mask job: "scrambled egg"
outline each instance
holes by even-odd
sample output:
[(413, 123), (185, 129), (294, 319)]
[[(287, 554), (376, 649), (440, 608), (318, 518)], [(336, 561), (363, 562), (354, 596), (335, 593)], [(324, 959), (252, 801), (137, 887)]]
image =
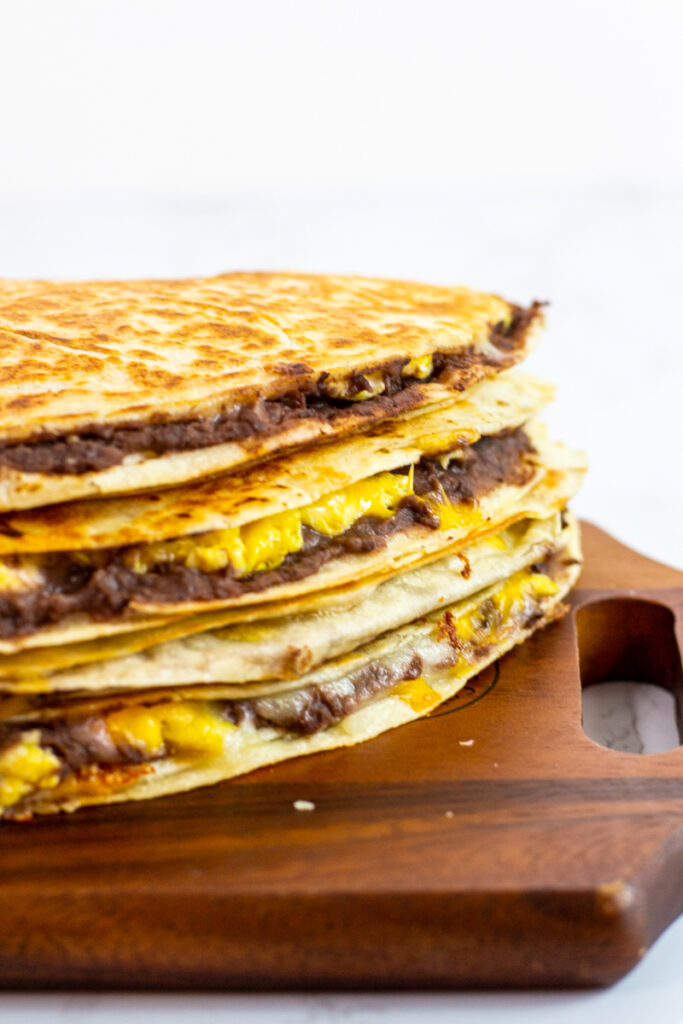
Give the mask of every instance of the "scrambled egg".
[(125, 744), (135, 747), (148, 757), (158, 756), (168, 752), (173, 755), (215, 755), (221, 752), (226, 732), (235, 729), (234, 725), (222, 719), (207, 702), (188, 700), (162, 703), (148, 707), (142, 706), (132, 706), (110, 713), (106, 718), (107, 731), (117, 745)]
[(0, 810), (13, 805), (30, 792), (39, 789), (55, 788), (59, 780), (59, 761), (55, 754), (40, 747), (40, 731), (32, 730), (21, 737), (20, 741), (5, 749), (0, 755)]

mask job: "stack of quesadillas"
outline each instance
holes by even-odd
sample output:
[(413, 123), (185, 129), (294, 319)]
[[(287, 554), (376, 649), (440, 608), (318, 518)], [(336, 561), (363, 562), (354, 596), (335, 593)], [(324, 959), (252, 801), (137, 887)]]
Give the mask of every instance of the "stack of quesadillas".
[(287, 274), (229, 274), (211, 279), (88, 283), (0, 281), (0, 814), (17, 818), (90, 804), (153, 797), (213, 783), (286, 758), (356, 743), (432, 711), (496, 658), (565, 611), (562, 600), (579, 573), (578, 527), (566, 508), (585, 471), (583, 456), (549, 440), (537, 416), (553, 395), (550, 386), (513, 368), (530, 350), (543, 323), (538, 303), (527, 309), (466, 289), (357, 278)]

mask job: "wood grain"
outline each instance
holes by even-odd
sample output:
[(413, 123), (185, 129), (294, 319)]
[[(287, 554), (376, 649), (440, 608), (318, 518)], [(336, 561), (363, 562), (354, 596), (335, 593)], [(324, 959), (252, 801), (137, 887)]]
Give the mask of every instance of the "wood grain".
[[(584, 526), (586, 568), (572, 599), (573, 613), (491, 667), (438, 713), (351, 750), (340, 750), (279, 765), (213, 788), (157, 801), (81, 811), (76, 816), (0, 827), (0, 982), (4, 987), (175, 988), (392, 988), (590, 985), (609, 983), (627, 972), (683, 906), (683, 748), (654, 756), (615, 753), (590, 742), (581, 729), (581, 665), (586, 683), (626, 669), (670, 687), (682, 707), (683, 574), (643, 558), (591, 525)], [(292, 803), (299, 798), (315, 802), (314, 812), (296, 812)]]

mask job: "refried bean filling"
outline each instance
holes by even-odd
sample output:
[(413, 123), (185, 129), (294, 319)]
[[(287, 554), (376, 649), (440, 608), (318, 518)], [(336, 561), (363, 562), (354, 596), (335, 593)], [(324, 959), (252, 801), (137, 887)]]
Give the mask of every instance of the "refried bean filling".
[[(413, 494), (402, 499), (392, 517), (363, 516), (342, 534), (330, 537), (304, 525), (302, 549), (287, 555), (278, 567), (238, 577), (231, 565), (211, 573), (179, 563), (163, 563), (141, 574), (128, 567), (123, 560), (126, 549), (118, 548), (100, 553), (97, 566), (84, 564), (68, 552), (47, 556), (44, 585), (28, 591), (0, 593), (0, 637), (24, 635), (81, 611), (102, 620), (121, 614), (132, 600), (142, 603), (173, 603), (231, 598), (304, 578), (318, 571), (324, 564), (348, 554), (362, 554), (382, 548), (394, 534), (418, 524), (437, 530), (440, 521), (426, 499), (441, 499), (444, 493), (452, 504), (471, 504), (503, 483), (520, 486), (528, 483), (535, 469), (526, 456), (535, 451), (523, 427), (498, 434), (485, 437), (466, 448), (444, 468), (438, 460), (424, 458), (414, 467)], [(394, 472), (408, 473), (408, 466)]]
[[(208, 418), (143, 424), (116, 425), (94, 424), (76, 434), (48, 436), (18, 444), (0, 444), (0, 463), (20, 472), (76, 475), (103, 470), (119, 464), (129, 455), (139, 453), (156, 456), (171, 452), (189, 451), (232, 441), (241, 441), (282, 431), (296, 421), (303, 419), (342, 420), (358, 414), (371, 419), (395, 416), (415, 406), (420, 399), (420, 384), (442, 380), (456, 390), (462, 390), (482, 375), (482, 367), (501, 369), (515, 362), (517, 350), (522, 346), (528, 325), (537, 314), (542, 304), (535, 302), (528, 308), (515, 307), (510, 325), (500, 323), (491, 328), (490, 341), (500, 354), (496, 357), (469, 347), (457, 353), (434, 354), (432, 374), (422, 380), (401, 373), (410, 359), (401, 358), (351, 374), (349, 399), (337, 399), (328, 394), (330, 375), (323, 373), (317, 382), (275, 400), (261, 399), (256, 404), (236, 407)], [(382, 373), (384, 390), (376, 397), (354, 402), (351, 398), (366, 389), (369, 383), (364, 374)]]

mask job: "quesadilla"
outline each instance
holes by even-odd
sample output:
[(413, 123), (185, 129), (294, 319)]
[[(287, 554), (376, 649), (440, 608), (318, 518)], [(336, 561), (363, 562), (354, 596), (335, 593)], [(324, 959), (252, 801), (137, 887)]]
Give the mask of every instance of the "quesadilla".
[(489, 294), (394, 281), (294, 274), (229, 274), (206, 280), (68, 283), (0, 281), (0, 676), (0, 817), (17, 819), (94, 804), (159, 796), (219, 781), (284, 759), (360, 742), (431, 712), (492, 661), (565, 612), (564, 597), (578, 575), (581, 560), (578, 527), (567, 507), (586, 470), (584, 455), (550, 440), (539, 416), (554, 388), (512, 367), (531, 349), (543, 320), (539, 303), (523, 309)]
[(89, 496), (131, 492), (181, 483), (231, 469), (284, 450), (343, 435), (423, 407), (447, 404), (473, 383), (519, 361), (532, 348), (543, 319), (538, 302), (524, 310), (497, 297), (465, 289), (336, 276), (236, 273), (207, 279), (77, 283), (0, 281), (0, 511), (27, 508)]
[[(478, 541), (452, 555), (384, 579), (357, 586), (339, 604), (319, 603), (307, 610), (264, 619), (226, 624), (224, 612), (207, 613), (105, 639), (23, 651), (0, 658), (0, 694), (36, 694), (35, 703), (42, 705), (45, 691), (54, 695), (90, 691), (123, 693), (131, 689), (149, 688), (151, 678), (158, 687), (222, 682), (240, 686), (240, 692), (252, 696), (263, 682), (273, 679), (294, 681), (326, 661), (347, 653), (382, 634), (496, 584), (527, 565), (545, 561), (556, 547), (562, 528), (562, 512), (557, 512), (544, 519), (525, 519)], [(0, 698), (0, 717), (8, 710)]]
[(424, 715), (458, 692), (472, 676), (537, 629), (563, 613), (562, 599), (577, 577), (580, 561), (575, 524), (569, 518), (545, 558), (482, 590), (329, 662), (285, 687), (275, 682), (257, 696), (244, 696), (238, 687), (176, 686), (171, 689), (49, 703), (37, 711), (7, 715), (0, 727), (0, 807), (9, 818), (78, 808), (83, 805), (150, 798), (209, 784), (288, 758), (357, 743)]
[[(73, 505), (57, 513), (62, 523), (72, 520), (72, 529), (51, 530), (52, 509), (3, 517), (16, 552), (0, 560), (4, 586), (0, 596), (0, 651), (19, 650), (17, 639), (51, 626), (50, 643), (59, 640), (62, 629), (75, 629), (77, 615), (83, 619), (79, 639), (100, 635), (108, 626), (162, 616), (188, 615), (205, 610), (277, 603), (339, 588), (364, 579), (390, 575), (409, 566), (433, 560), (448, 550), (529, 515), (547, 515), (571, 496), (582, 461), (548, 444), (540, 426), (523, 418), (548, 392), (528, 378), (527, 402), (504, 402), (497, 380), (480, 386), (482, 396), (495, 407), (494, 425), (503, 429), (480, 437), (476, 398), (461, 415), (434, 413), (408, 421), (402, 434), (411, 433), (411, 447), (399, 444), (390, 425), (370, 437), (338, 442), (331, 451), (300, 452), (212, 484), (210, 500), (192, 490), (137, 500), (133, 510), (114, 500), (84, 511)], [(59, 550), (68, 546), (78, 523), (82, 523), (82, 550)], [(205, 502), (216, 529), (188, 534), (205, 523)], [(141, 540), (156, 529), (161, 540)], [(41, 554), (21, 551), (45, 545)], [(354, 459), (354, 452), (367, 448), (364, 458)]]

